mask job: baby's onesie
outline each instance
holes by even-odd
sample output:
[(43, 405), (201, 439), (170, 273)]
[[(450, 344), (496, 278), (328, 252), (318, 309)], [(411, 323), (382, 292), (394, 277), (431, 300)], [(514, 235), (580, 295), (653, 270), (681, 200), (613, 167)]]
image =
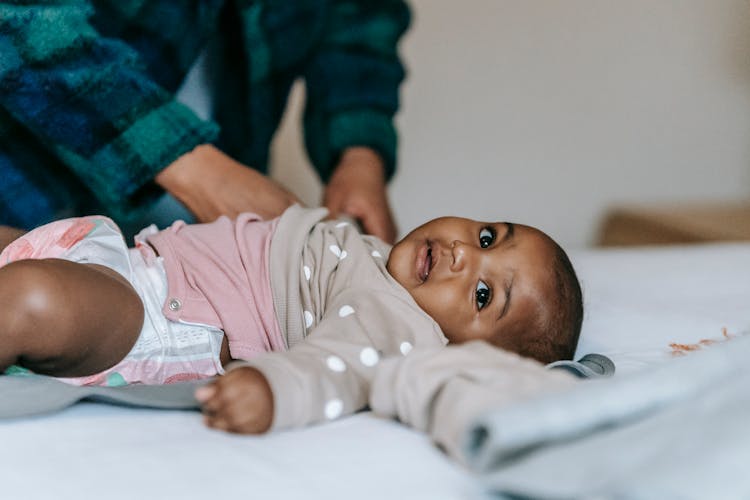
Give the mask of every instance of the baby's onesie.
[(280, 218), (265, 221), (255, 214), (243, 213), (233, 219), (223, 216), (210, 223), (189, 225), (179, 221), (163, 231), (147, 235), (145, 239), (158, 253), (163, 260), (168, 284), (168, 295), (162, 306), (164, 316), (174, 322), (210, 325), (221, 329), (227, 337), (231, 356), (235, 359), (247, 359), (261, 352), (286, 349), (286, 344), (275, 317), (269, 275), (270, 245)]
[(268, 380), (274, 394), (274, 429), (303, 426), (314, 422), (333, 419), (366, 407), (371, 384), (378, 365), (385, 357), (406, 356), (413, 348), (442, 347), (448, 342), (436, 322), (419, 307), (411, 296), (385, 269), (391, 247), (375, 237), (363, 235), (350, 223), (338, 221), (320, 221), (327, 213), (325, 209), (308, 210), (294, 205), (282, 215), (271, 242), (270, 257), (270, 278), (276, 316), (289, 347), (288, 351), (261, 354), (242, 363), (258, 368)]

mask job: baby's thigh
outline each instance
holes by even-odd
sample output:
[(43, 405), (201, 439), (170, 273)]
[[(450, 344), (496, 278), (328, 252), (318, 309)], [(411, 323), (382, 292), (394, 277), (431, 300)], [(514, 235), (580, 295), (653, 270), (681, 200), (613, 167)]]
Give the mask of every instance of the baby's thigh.
[(0, 269), (0, 302), (6, 305), (3, 311), (3, 336), (8, 345), (15, 346), (17, 363), (37, 373), (63, 377), (85, 376), (107, 369), (125, 357), (137, 340), (143, 321), (143, 306), (140, 298), (130, 284), (114, 271), (102, 265), (79, 263), (54, 258), (15, 261)]
[(126, 355), (138, 336), (143, 316), (143, 308), (140, 299), (128, 282), (132, 277), (128, 249), (116, 224), (103, 216), (90, 216), (55, 221), (30, 231), (9, 244), (0, 254), (0, 299), (6, 307), (0, 313), (0, 335), (3, 341), (0, 351), (0, 368), (17, 363), (37, 372), (59, 376), (85, 374), (107, 368)]

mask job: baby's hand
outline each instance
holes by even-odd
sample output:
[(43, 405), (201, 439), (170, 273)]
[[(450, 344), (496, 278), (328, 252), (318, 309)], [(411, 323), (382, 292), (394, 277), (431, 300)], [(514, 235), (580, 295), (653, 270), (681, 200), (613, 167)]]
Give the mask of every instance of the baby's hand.
[(256, 369), (251, 367), (240, 367), (229, 372), (215, 381), (197, 389), (195, 393), (196, 399), (201, 403), (205, 424), (210, 427), (230, 432), (246, 434), (257, 434), (265, 432), (270, 428), (273, 417), (273, 397), (271, 389), (264, 375)]

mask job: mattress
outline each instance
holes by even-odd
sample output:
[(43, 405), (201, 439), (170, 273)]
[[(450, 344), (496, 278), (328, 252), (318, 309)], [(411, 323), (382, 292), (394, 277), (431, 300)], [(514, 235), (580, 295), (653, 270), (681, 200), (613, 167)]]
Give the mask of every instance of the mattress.
[[(364, 499), (402, 498), (447, 499), (485, 498), (484, 487), (474, 474), (446, 457), (425, 435), (366, 412), (333, 423), (259, 437), (230, 435), (205, 428), (197, 412), (125, 408), (93, 403), (81, 403), (55, 414), (0, 422), (2, 498), (44, 499), (121, 498), (218, 498), (241, 494), (249, 498)], [(730, 244), (651, 249), (591, 250), (571, 255), (583, 284), (586, 312), (578, 356), (595, 351), (613, 358), (621, 374), (655, 366), (749, 332), (750, 321), (750, 244)]]

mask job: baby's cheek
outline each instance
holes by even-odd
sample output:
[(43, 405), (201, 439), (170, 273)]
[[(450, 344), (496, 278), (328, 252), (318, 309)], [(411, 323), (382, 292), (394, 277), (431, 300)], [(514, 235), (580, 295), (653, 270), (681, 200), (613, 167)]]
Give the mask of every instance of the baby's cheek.
[(459, 334), (465, 322), (468, 299), (465, 295), (462, 296), (458, 291), (450, 287), (439, 287), (425, 287), (413, 296), (421, 308), (437, 322), (443, 332), (450, 341), (454, 342), (455, 336)]

